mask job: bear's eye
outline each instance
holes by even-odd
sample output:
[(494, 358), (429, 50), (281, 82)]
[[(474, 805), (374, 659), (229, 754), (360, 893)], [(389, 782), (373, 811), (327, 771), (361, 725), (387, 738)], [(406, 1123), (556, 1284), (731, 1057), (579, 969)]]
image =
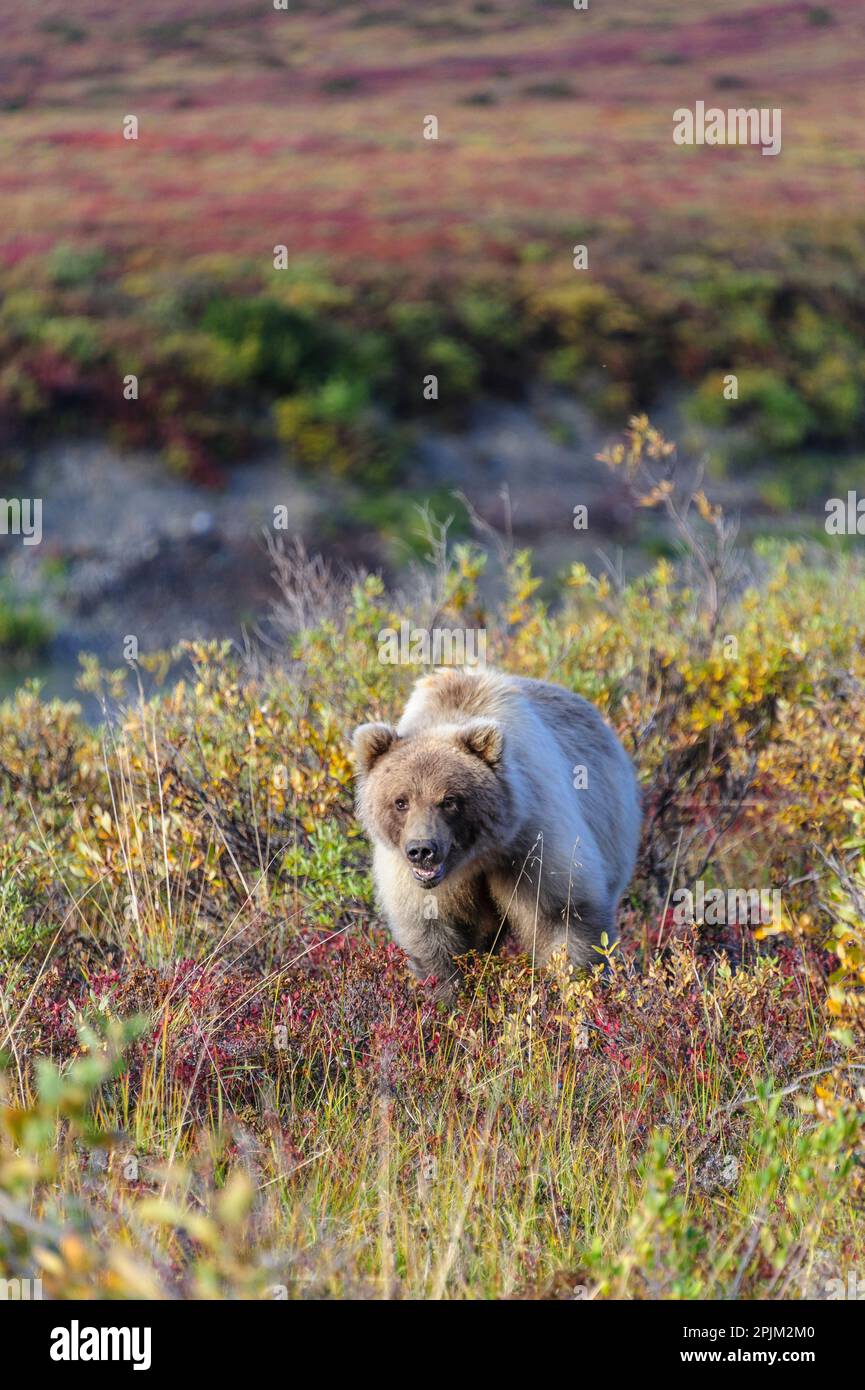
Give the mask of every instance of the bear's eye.
[(453, 796), (447, 796), (440, 802), (440, 808), (447, 814), (451, 814), (456, 813), (459, 809), (459, 802), (457, 798)]
[(395, 809), (399, 812), (403, 812), (407, 810), (408, 806), (408, 800), (404, 797), (398, 797), (394, 803)]

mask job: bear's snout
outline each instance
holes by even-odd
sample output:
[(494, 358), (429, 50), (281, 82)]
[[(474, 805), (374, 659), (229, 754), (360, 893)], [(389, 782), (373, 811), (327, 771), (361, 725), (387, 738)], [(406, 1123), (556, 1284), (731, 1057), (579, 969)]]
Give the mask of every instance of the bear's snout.
[(444, 848), (435, 839), (414, 839), (406, 843), (405, 853), (416, 879), (422, 886), (429, 887), (436, 886), (444, 876)]
[(426, 868), (438, 863), (441, 857), (441, 848), (434, 840), (413, 840), (407, 844), (406, 849), (407, 856), (414, 866)]

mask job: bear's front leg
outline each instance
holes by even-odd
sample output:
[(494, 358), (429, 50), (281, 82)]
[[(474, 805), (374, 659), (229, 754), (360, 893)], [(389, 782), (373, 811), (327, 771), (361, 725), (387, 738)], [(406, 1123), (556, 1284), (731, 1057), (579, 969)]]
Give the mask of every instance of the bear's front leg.
[(459, 992), (462, 976), (457, 958), (472, 950), (482, 950), (496, 937), (499, 920), (485, 881), (481, 879), (447, 882), (437, 889), (425, 889), (417, 883), (398, 855), (394, 855), (387, 847), (377, 846), (374, 855), (374, 874), (378, 898), (394, 939), (407, 954), (413, 973), (421, 980), (434, 976), (436, 980), (435, 995), (446, 1002), (453, 1002)]
[(560, 918), (561, 924), (555, 932), (553, 950), (564, 943), (571, 964), (578, 968), (592, 968), (602, 965), (605, 979), (609, 974), (609, 954), (617, 939), (616, 909), (612, 904), (584, 902), (566, 906), (561, 912)]
[[(540, 860), (528, 858), (521, 872), (499, 873), (491, 879), (492, 890), (501, 911), (506, 907), (508, 920), (521, 950), (532, 957), (537, 966), (545, 965), (554, 951), (564, 946), (570, 963), (579, 970), (603, 964), (606, 970), (605, 952), (616, 940), (616, 911), (613, 905), (606, 901), (592, 902), (562, 875), (545, 874), (539, 885)], [(606, 935), (607, 947), (602, 944)]]
[(405, 946), (412, 971), (420, 981), (435, 979), (434, 998), (451, 1005), (459, 995), (462, 982), (462, 972), (456, 958), (471, 949), (470, 945), (450, 928), (444, 935), (430, 931), (417, 941), (415, 950)]

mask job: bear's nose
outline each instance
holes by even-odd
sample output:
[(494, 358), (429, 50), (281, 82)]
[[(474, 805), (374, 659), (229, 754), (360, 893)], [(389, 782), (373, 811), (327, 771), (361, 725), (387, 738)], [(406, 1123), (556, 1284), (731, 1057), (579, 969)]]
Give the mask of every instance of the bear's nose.
[(440, 861), (440, 848), (434, 840), (415, 840), (407, 843), (405, 852), (410, 862), (417, 867), (430, 867)]

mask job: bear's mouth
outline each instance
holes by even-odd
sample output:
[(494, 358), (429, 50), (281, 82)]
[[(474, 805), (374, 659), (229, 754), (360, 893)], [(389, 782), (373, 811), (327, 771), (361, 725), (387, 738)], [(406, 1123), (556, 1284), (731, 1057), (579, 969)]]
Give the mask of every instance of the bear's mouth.
[(445, 874), (445, 864), (442, 862), (434, 866), (422, 868), (418, 867), (412, 867), (412, 873), (418, 883), (425, 888), (432, 888), (437, 886), (442, 880)]

